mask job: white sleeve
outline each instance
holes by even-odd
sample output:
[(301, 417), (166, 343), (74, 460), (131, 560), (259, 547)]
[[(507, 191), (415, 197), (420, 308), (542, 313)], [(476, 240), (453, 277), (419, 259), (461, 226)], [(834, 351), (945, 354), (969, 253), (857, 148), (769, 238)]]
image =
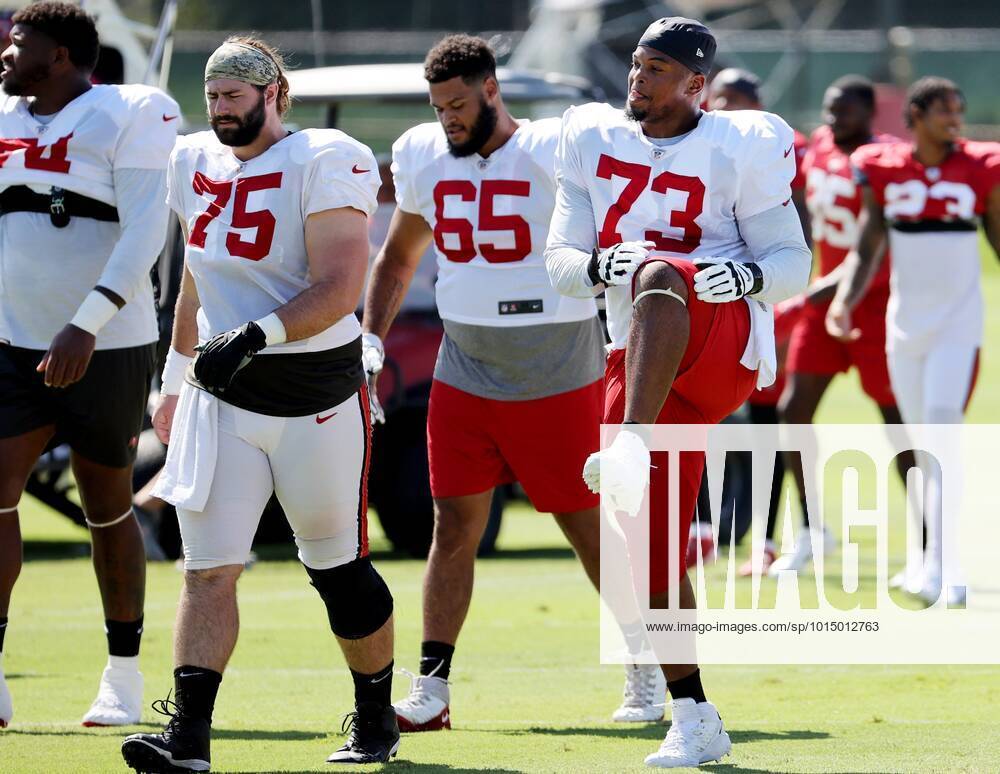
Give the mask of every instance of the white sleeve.
[(772, 304), (785, 300), (803, 291), (808, 283), (811, 269), (812, 255), (805, 242), (799, 217), (794, 207), (780, 204), (739, 222), (740, 234), (751, 252), (763, 275), (763, 287), (753, 298)]
[(563, 295), (582, 298), (590, 298), (606, 289), (602, 285), (593, 286), (588, 275), (588, 266), (593, 250), (596, 246), (596, 227), (590, 198), (587, 190), (563, 178), (558, 184), (555, 203), (545, 251), (545, 262), (552, 286)]
[(178, 154), (178, 149), (175, 148), (171, 155), (167, 165), (166, 182), (166, 196), (165, 200), (168, 207), (176, 213), (181, 219), (186, 221), (183, 206), (183, 197), (181, 193), (180, 186), (179, 168), (181, 163)]
[(149, 94), (133, 109), (131, 119), (119, 137), (115, 152), (114, 169), (151, 169), (164, 170), (176, 141), (180, 110), (176, 102), (162, 92), (154, 91)]
[(792, 194), (791, 183), (796, 174), (796, 159), (794, 151), (794, 132), (778, 115), (762, 114), (755, 129), (755, 134), (744, 139), (743, 145), (744, 149), (739, 170), (739, 188), (735, 209), (736, 220), (742, 221), (790, 200)]
[(412, 180), (409, 174), (411, 166), (408, 162), (407, 156), (408, 142), (408, 136), (405, 134), (392, 145), (392, 155), (391, 170), (395, 191), (395, 197), (398, 208), (405, 212), (412, 214), (419, 214), (419, 204), (412, 188)]
[(121, 233), (120, 237), (107, 261), (97, 284), (112, 291), (128, 303), (146, 280), (165, 243), (169, 213), (169, 209), (165, 203), (166, 185), (166, 171), (162, 169), (115, 169), (113, 175)]
[(552, 286), (561, 294), (573, 297), (590, 298), (604, 290), (604, 285), (591, 285), (587, 270), (591, 255), (597, 244), (597, 232), (592, 203), (582, 175), (577, 143), (569, 136), (573, 113), (573, 107), (565, 112), (555, 159), (556, 198), (545, 251), (545, 261)]
[(377, 196), (381, 183), (377, 163), (371, 150), (359, 143), (338, 142), (319, 151), (310, 164), (303, 191), (302, 214), (304, 218), (316, 212), (347, 207), (356, 209), (370, 216), (377, 210)]

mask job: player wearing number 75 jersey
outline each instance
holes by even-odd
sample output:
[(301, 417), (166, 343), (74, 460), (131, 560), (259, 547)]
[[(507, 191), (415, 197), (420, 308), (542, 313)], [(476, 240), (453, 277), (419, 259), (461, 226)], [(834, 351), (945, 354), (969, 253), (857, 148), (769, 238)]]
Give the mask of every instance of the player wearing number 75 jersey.
[[(398, 205), (385, 243), (375, 262), (366, 300), (363, 324), (373, 373), (380, 365), (380, 338), (386, 335), (424, 250), (433, 239), (438, 258), (437, 303), (445, 330), (431, 390), (427, 431), (431, 490), (435, 503), (435, 529), (424, 583), (422, 659), (410, 694), (395, 705), (402, 731), (428, 731), (451, 727), (449, 676), (453, 652), (471, 601), (476, 551), (488, 519), (494, 487), (518, 480), (538, 511), (553, 513), (596, 586), (599, 575), (599, 532), (597, 499), (581, 482), (577, 471), (599, 442), (603, 337), (592, 298), (567, 298), (552, 289), (542, 257), (555, 196), (554, 157), (560, 126), (558, 119), (516, 121), (503, 105), (493, 54), (485, 40), (465, 35), (448, 36), (429, 52), (424, 63), (431, 103), (440, 120), (408, 130), (394, 145), (392, 167)], [(627, 720), (660, 719), (663, 710), (650, 698), (640, 707), (623, 707)]]
[(180, 218), (186, 236), (185, 269), (154, 427), (169, 449), (155, 492), (176, 506), (184, 547), (184, 585), (176, 622), (173, 699), (157, 703), (170, 720), (162, 733), (130, 735), (121, 746), (127, 765), (144, 772), (209, 771), (213, 704), (238, 634), (236, 590), (262, 511), (274, 493), (291, 524), (301, 563), (327, 608), (330, 626), (350, 668), (356, 691), (348, 742), (328, 758), (331, 763), (384, 763), (398, 749), (399, 735), (390, 700), (393, 626), (391, 594), (367, 555), (366, 492), (371, 433), (361, 357), (360, 325), (355, 316), (367, 265), (367, 218), (375, 209), (379, 179), (371, 150), (337, 130), (286, 131), (281, 119), (290, 101), (281, 59), (264, 41), (242, 36), (227, 39), (209, 58), (204, 77), (211, 130), (183, 138), (170, 158), (168, 203)]
[[(766, 387), (775, 377), (772, 304), (802, 291), (809, 277), (810, 259), (789, 187), (795, 174), (793, 131), (777, 116), (759, 111), (702, 112), (698, 106), (717, 46), (711, 32), (699, 22), (674, 16), (656, 21), (646, 30), (633, 54), (626, 111), (601, 103), (572, 108), (565, 113), (556, 164), (559, 189), (545, 256), (554, 287), (573, 297), (587, 297), (607, 288), (608, 324), (613, 349), (606, 365), (605, 423), (717, 423), (743, 403), (755, 386)], [(660, 750), (645, 759), (649, 765), (661, 767), (693, 766), (728, 754), (730, 744), (715, 707), (705, 699), (696, 664), (663, 666), (672, 700), (673, 724)], [(702, 474), (703, 460), (680, 466), (680, 533), (667, 535), (666, 513), (653, 513), (649, 540), (675, 554), (680, 576), (668, 577), (666, 557), (652, 556), (650, 589), (656, 607), (666, 605), (668, 585), (678, 583), (682, 607), (694, 607), (694, 597), (684, 567), (687, 538)], [(624, 472), (648, 476), (649, 452), (636, 432), (620, 431), (610, 450), (591, 456), (583, 472), (593, 490), (635, 496), (638, 489), (624, 481), (600, 479), (601, 457), (624, 461)], [(628, 250), (627, 262), (616, 258)]]

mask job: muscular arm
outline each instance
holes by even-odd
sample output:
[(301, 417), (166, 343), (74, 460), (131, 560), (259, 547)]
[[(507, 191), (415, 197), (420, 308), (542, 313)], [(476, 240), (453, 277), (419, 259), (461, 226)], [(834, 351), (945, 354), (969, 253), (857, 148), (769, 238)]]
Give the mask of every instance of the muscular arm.
[(311, 286), (275, 310), (284, 327), (287, 341), (301, 340), (318, 334), (355, 310), (363, 287), (369, 249), (366, 214), (349, 206), (314, 213), (308, 216), (305, 225), (305, 241)]
[(657, 293), (647, 295), (639, 299), (633, 310), (626, 353), (626, 388), (625, 421), (643, 424), (654, 424), (668, 395), (687, 346), (690, 332), (690, 321), (687, 307), (688, 289), (680, 275), (673, 267), (661, 262), (652, 262), (640, 268), (636, 275), (635, 296), (639, 297), (645, 290), (668, 290), (683, 299), (684, 304), (674, 296)]
[(1000, 259), (1000, 185), (996, 185), (992, 190), (988, 198), (986, 210), (983, 217), (983, 225), (986, 236), (997, 258)]
[[(195, 357), (194, 347), (198, 344), (197, 313), (200, 307), (200, 301), (193, 277), (185, 264), (183, 271), (181, 285), (175, 307), (171, 346), (177, 352), (188, 357)], [(181, 218), (181, 225), (186, 245), (188, 236), (186, 223)]]
[(887, 232), (882, 209), (869, 186), (862, 186), (863, 205), (858, 220), (859, 235), (856, 247), (848, 253), (842, 265), (843, 267), (835, 297), (834, 303), (845, 306), (847, 310), (853, 309), (862, 299), (886, 252)]
[(364, 305), (363, 329), (374, 334), (380, 338), (384, 338), (397, 314), (422, 257), (431, 241), (432, 231), (422, 216), (397, 208), (394, 212), (386, 240), (374, 262)]

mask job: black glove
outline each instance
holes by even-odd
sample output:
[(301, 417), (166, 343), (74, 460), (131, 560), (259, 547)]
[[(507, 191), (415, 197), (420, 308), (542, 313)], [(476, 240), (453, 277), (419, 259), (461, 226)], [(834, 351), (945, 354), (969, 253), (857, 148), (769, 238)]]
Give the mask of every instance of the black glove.
[(262, 329), (254, 322), (248, 322), (240, 328), (234, 329), (217, 335), (204, 344), (195, 348), (198, 353), (193, 364), (194, 376), (205, 388), (223, 391), (230, 385), (236, 373), (248, 364), (253, 356), (266, 347), (266, 337)]

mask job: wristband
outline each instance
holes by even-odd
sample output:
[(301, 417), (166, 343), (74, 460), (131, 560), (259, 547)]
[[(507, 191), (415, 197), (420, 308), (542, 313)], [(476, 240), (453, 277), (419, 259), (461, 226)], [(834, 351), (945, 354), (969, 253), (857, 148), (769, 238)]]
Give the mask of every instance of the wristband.
[(91, 290), (88, 294), (69, 323), (95, 336), (103, 328), (120, 309), (107, 296), (96, 290)]
[(171, 347), (168, 351), (161, 377), (160, 393), (164, 395), (178, 395), (185, 380), (185, 375), (188, 365), (193, 362), (194, 358), (182, 354)]
[(287, 341), (287, 334), (283, 323), (276, 313), (272, 313), (261, 319), (254, 321), (264, 333), (267, 346), (282, 344)]

